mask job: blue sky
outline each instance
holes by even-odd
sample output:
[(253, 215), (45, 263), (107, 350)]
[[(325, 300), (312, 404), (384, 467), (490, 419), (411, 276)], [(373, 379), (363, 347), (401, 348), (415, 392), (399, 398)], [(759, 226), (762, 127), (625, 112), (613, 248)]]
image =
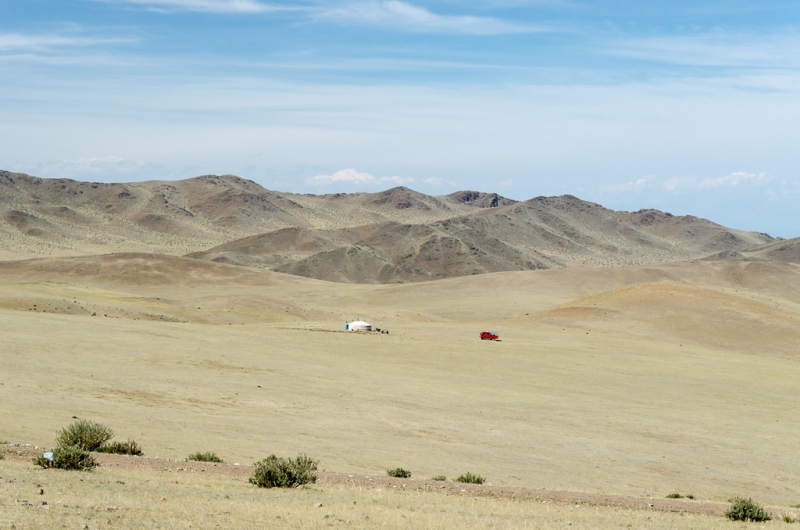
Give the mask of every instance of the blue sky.
[(494, 191), (516, 199), (567, 193), (617, 209), (657, 208), (677, 214), (694, 214), (730, 226), (786, 237), (800, 237), (800, 3), (784, 1), (468, 0), (411, 1), (383, 0), (271, 2), (259, 0), (2, 0), (0, 8), (0, 168), (39, 176), (101, 181), (176, 179), (211, 173), (230, 173), (253, 179), (268, 188), (292, 192), (374, 191), (402, 184), (426, 193), (443, 194), (462, 189)]

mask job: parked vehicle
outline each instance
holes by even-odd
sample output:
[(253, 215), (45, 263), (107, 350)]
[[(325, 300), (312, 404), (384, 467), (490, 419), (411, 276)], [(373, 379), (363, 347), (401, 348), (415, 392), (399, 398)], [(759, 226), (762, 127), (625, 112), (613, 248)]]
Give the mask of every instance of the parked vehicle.
[(481, 340), (499, 340), (499, 336), (496, 334), (490, 331), (484, 331), (480, 333), (480, 336)]

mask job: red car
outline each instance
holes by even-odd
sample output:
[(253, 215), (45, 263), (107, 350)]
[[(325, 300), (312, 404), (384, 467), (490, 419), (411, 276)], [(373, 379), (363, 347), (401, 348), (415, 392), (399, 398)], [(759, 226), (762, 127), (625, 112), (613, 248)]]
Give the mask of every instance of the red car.
[(496, 334), (492, 332), (488, 331), (484, 331), (479, 334), (481, 335), (480, 336), (481, 340), (498, 340), (500, 337)]

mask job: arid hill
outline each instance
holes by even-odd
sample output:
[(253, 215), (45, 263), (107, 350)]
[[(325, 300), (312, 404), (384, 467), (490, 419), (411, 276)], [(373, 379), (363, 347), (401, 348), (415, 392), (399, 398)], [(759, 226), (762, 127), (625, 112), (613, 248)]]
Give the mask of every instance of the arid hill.
[(177, 255), (203, 250), (239, 238), (285, 228), (337, 229), (385, 222), (422, 223), (445, 219), (480, 209), (483, 205), (508, 204), (515, 202), (496, 195), (467, 192), (457, 197), (432, 197), (401, 187), (378, 193), (303, 195), (270, 191), (251, 181), (230, 175), (220, 176), (211, 175), (176, 181), (154, 181), (130, 183), (97, 183), (60, 179), (44, 179), (0, 170), (0, 260), (52, 255), (81, 255), (115, 252), (162, 252)]
[(427, 280), (504, 271), (518, 271), (578, 266), (616, 267), (697, 259), (721, 251), (733, 251), (772, 240), (768, 235), (733, 230), (693, 216), (676, 216), (653, 210), (644, 210), (634, 213), (613, 211), (571, 196), (540, 197), (523, 202), (486, 208), (443, 220), (420, 224), (383, 223), (331, 231), (302, 228), (280, 230), (227, 243), (204, 252), (192, 253), (189, 257), (250, 266), (259, 266), (297, 275), (334, 281), (362, 283), (389, 283)]
[(312, 278), (351, 283), (401, 283), (496, 272), (583, 266), (613, 267), (692, 260), (718, 254), (718, 259), (735, 259), (738, 252), (750, 252), (754, 259), (797, 259), (797, 248), (763, 234), (730, 229), (693, 216), (676, 216), (655, 210), (617, 212), (572, 196), (544, 197), (518, 202), (490, 193), (463, 191), (435, 198), (401, 186), (378, 193), (306, 195), (269, 191), (254, 182), (233, 176), (203, 176), (185, 180), (103, 184), (60, 179), (45, 179), (0, 171), (0, 259), (138, 252), (155, 252), (273, 270)]

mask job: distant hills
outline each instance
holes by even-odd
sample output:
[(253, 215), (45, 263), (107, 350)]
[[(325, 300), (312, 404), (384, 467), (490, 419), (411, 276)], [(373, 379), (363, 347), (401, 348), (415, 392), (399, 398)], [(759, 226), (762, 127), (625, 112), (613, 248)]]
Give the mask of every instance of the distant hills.
[(613, 267), (702, 259), (725, 260), (774, 260), (800, 263), (800, 240), (776, 240), (768, 235), (731, 229), (694, 216), (676, 216), (655, 210), (614, 211), (572, 196), (538, 197), (520, 203), (493, 193), (464, 191), (442, 196), (430, 196), (402, 187), (375, 193), (308, 195), (275, 192), (236, 176), (203, 176), (185, 180), (103, 184), (60, 179), (43, 179), (0, 170), (0, 259), (18, 259), (47, 255), (85, 255), (130, 252), (164, 253), (243, 266), (266, 268), (290, 274), (340, 282), (367, 283), (410, 282), (494, 272), (585, 266)]

